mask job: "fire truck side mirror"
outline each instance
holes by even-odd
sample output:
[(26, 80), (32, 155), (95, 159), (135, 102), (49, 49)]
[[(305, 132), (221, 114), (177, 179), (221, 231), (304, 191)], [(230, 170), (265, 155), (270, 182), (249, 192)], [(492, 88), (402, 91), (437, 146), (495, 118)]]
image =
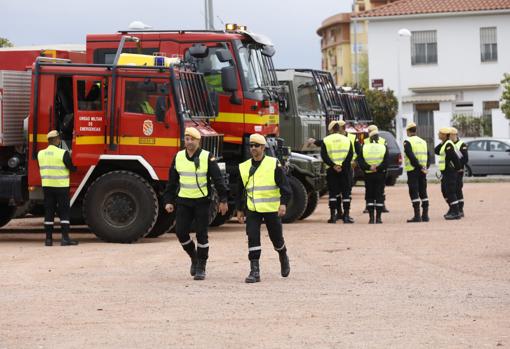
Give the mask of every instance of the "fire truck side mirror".
[(235, 67), (231, 66), (221, 68), (222, 87), (225, 92), (236, 92), (238, 89), (237, 81), (237, 77)]
[(216, 51), (216, 55), (219, 61), (222, 62), (233, 62), (233, 58), (232, 55), (229, 50), (225, 49), (220, 49)]
[(231, 92), (232, 94), (230, 100), (231, 103), (237, 105), (241, 105), (242, 101), (237, 97), (236, 92), (238, 90), (237, 77), (236, 70), (234, 66), (222, 67), (221, 71), (222, 87), (225, 92)]
[(203, 44), (193, 44), (189, 49), (188, 51), (191, 56), (195, 58), (204, 58), (208, 56), (209, 52), (209, 50), (207, 46)]

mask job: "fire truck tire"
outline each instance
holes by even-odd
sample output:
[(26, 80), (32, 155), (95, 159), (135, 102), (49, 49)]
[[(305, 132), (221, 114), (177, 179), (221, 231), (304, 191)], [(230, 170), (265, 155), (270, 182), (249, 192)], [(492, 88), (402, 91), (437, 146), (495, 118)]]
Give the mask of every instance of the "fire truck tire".
[(159, 207), (158, 217), (154, 226), (150, 232), (146, 236), (146, 238), (156, 238), (166, 233), (169, 233), (175, 226), (175, 213), (167, 213), (164, 207), (164, 205), (160, 200)]
[(298, 219), (302, 220), (310, 216), (315, 210), (318, 204), (319, 200), (319, 192), (317, 191), (313, 191), (313, 190), (308, 192), (308, 202), (304, 212), (300, 218)]
[(292, 192), (292, 196), (288, 204), (287, 208), (286, 213), (282, 218), (282, 223), (291, 223), (299, 219), (303, 214), (307, 206), (308, 201), (308, 197), (306, 189), (299, 179), (293, 176), (289, 176), (288, 181)]
[(97, 237), (107, 242), (124, 243), (131, 243), (148, 234), (152, 229), (157, 219), (159, 206), (156, 193), (147, 180), (135, 173), (121, 170), (104, 174), (95, 180), (86, 192), (83, 205), (83, 215), (87, 224)]
[(13, 218), (16, 211), (16, 207), (14, 206), (10, 206), (6, 204), (0, 204), (0, 227), (1, 227), (7, 224)]

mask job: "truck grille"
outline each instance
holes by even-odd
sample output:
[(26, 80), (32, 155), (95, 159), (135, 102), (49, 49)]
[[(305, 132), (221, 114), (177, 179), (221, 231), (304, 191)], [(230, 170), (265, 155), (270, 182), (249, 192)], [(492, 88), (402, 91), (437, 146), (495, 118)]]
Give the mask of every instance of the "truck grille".
[(206, 150), (213, 154), (218, 160), (219, 158), (220, 160), (223, 149), (223, 135), (202, 135), (201, 140), (201, 148)]

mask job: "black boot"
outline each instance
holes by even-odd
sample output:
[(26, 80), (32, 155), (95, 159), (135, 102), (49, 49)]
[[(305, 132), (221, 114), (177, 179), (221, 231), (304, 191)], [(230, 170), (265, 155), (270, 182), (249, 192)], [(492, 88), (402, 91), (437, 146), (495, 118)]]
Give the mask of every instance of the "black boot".
[(366, 206), (363, 212), (364, 214), (369, 213), (369, 210), (367, 206)]
[(189, 256), (191, 260), (190, 272), (191, 276), (195, 276), (196, 274), (197, 260), (198, 262), (197, 256), (197, 252), (195, 248), (195, 245), (193, 241), (183, 246), (183, 248)]
[(343, 221), (344, 224), (350, 224), (354, 223), (354, 221), (352, 217), (351, 218), (349, 214), (350, 212), (350, 205), (351, 205), (350, 201), (347, 201), (343, 202), (343, 208), (344, 212)]
[(374, 208), (375, 207), (371, 206), (368, 208), (369, 218), (369, 224), (375, 224), (375, 219)]
[(53, 245), (52, 234), (53, 233), (46, 233), (45, 244), (45, 246), (51, 246)]
[(443, 217), (447, 220), (453, 220), (460, 219), (461, 217), (459, 213), (458, 204), (455, 204), (450, 206), (450, 211)]
[(333, 224), (335, 224), (337, 219), (336, 212), (337, 211), (333, 208), (330, 208), (330, 219), (326, 222)]
[(376, 209), (376, 224), (381, 224), (383, 223), (382, 220), (381, 216), (383, 211), (383, 207), (381, 206), (377, 206)]
[(382, 212), (387, 213), (391, 212), (386, 208), (385, 203), (382, 208)]
[(281, 276), (283, 277), (287, 277), (290, 273), (290, 265), (289, 260), (286, 249), (285, 247), (282, 251), (278, 251), (281, 268)]
[[(69, 246), (78, 245), (79, 243), (78, 241), (70, 239), (68, 233), (63, 231), (62, 233), (61, 246)], [(66, 228), (62, 227), (63, 230)]]
[(206, 266), (207, 260), (203, 259), (198, 259), (196, 266), (196, 272), (194, 276), (194, 280), (204, 280), (206, 276)]
[(407, 220), (408, 223), (419, 222), (423, 221), (422, 220), (420, 214), (420, 209), (419, 202), (413, 202), (414, 216), (413, 218)]
[(344, 216), (342, 209), (342, 205), (341, 201), (337, 199), (337, 212), (336, 216), (337, 220), (342, 220)]
[(459, 214), (462, 219), (464, 216), (464, 203), (463, 201), (459, 201), (458, 208), (459, 206)]
[(248, 276), (245, 280), (246, 283), (253, 283), (260, 282), (260, 277), (259, 260), (250, 260), (250, 268), (251, 268), (250, 272)]
[(421, 218), (423, 222), (429, 222), (430, 220), (428, 213), (429, 210), (428, 201), (426, 206), (424, 206), (422, 202), (422, 214)]

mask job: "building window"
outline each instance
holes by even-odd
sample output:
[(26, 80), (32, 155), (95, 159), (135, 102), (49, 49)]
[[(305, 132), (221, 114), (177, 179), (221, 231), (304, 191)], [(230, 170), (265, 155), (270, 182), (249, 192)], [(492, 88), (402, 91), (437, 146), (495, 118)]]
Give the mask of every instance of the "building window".
[(411, 38), (411, 51), (412, 65), (427, 64), (437, 64), (438, 59), (437, 50), (437, 37), (435, 29), (434, 31), (413, 31)]
[(480, 28), (480, 34), (481, 56), (481, 61), (486, 62), (497, 61), (497, 31), (496, 27), (487, 27), (485, 28)]

